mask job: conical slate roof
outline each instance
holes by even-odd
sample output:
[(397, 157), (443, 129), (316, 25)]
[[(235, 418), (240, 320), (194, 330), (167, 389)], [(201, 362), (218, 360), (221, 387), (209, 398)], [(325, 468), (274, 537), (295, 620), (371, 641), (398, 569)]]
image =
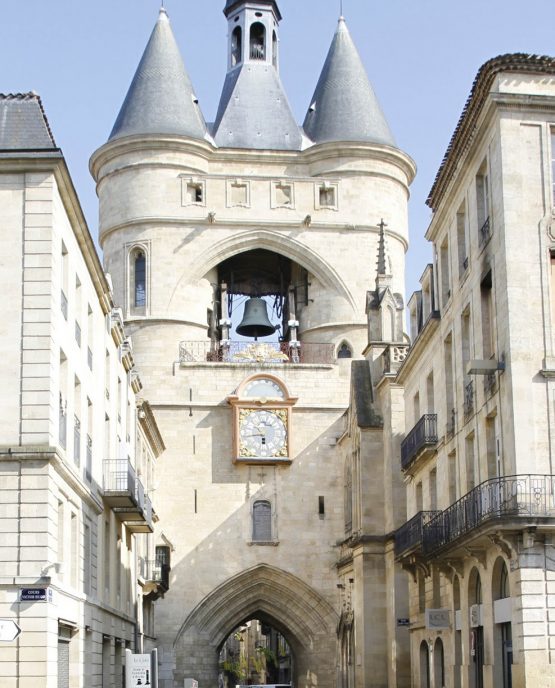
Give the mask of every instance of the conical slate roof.
[(216, 119), (213, 129), (213, 135), (216, 145), (220, 147), (274, 150), (300, 150), (302, 142), (301, 131), (292, 113), (276, 69), (267, 63), (248, 63), (228, 73), (224, 85)]
[(308, 111), (303, 126), (306, 134), (315, 143), (334, 141), (362, 141), (396, 146), (395, 141), (369, 80), (360, 57), (343, 18), (341, 17)]
[(140, 62), (109, 138), (111, 140), (126, 136), (148, 134), (175, 134), (203, 140), (206, 133), (206, 125), (197, 101), (169, 22), (166, 12), (162, 9)]

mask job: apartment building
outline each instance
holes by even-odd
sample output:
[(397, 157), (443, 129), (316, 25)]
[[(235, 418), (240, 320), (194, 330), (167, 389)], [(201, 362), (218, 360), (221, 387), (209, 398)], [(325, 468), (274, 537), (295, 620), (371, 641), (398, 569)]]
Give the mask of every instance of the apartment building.
[(169, 586), (169, 542), (153, 540), (155, 514), (151, 499), (155, 485), (155, 465), (164, 445), (147, 401), (141, 397), (141, 382), (134, 365), (131, 340), (125, 334), (121, 312), (114, 304), (109, 276), (104, 273), (83, 216), (63, 155), (56, 145), (38, 95), (32, 94), (0, 95), (0, 203), (2, 223), (0, 261), (0, 279), (3, 293), (2, 354), (0, 365), (0, 617), (16, 622), (22, 631), (15, 642), (0, 645), (0, 683), (3, 688), (121, 686), (124, 649), (139, 649), (149, 642), (153, 600)]
[(552, 685), (555, 680), (554, 589), (555, 475), (552, 452), (554, 411), (554, 330), (553, 235), (554, 202), (555, 59), (517, 54), (494, 58), (481, 67), (427, 201), (434, 214), (426, 237), (433, 244), (434, 262), (423, 271), (420, 290), (409, 301), (412, 345), (396, 379), (404, 387), (405, 436), (401, 446), (401, 467), (406, 486), (408, 519), (396, 534), (396, 558), (409, 573), (412, 680), (414, 686), (492, 688)]

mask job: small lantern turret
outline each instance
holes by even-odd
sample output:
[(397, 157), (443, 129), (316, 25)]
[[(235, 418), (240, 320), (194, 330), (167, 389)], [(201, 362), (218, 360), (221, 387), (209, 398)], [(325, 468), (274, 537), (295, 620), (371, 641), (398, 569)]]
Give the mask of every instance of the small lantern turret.
[(228, 61), (228, 72), (241, 65), (250, 62), (272, 64), (277, 71), (278, 67), (278, 24), (281, 19), (281, 15), (276, 0), (259, 0), (248, 2), (244, 0), (228, 0), (224, 12), (228, 20), (229, 28)]

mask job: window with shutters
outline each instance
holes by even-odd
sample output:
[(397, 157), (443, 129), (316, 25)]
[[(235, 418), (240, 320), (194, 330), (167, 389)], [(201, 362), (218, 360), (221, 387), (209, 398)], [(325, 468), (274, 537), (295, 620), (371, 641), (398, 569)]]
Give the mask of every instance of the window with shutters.
[(259, 500), (254, 502), (252, 514), (252, 539), (253, 543), (268, 543), (272, 542), (272, 510), (271, 503), (266, 500)]

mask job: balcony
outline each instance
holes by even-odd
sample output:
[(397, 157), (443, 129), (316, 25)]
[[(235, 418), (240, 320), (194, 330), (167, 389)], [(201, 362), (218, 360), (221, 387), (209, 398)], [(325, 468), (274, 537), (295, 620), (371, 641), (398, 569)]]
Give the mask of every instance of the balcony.
[(455, 545), (468, 534), (476, 535), (488, 526), (494, 526), (496, 530), (504, 523), (514, 528), (542, 524), (543, 520), (555, 518), (555, 475), (534, 475), (527, 474), (490, 479), (480, 484), (447, 509), (441, 512), (423, 526), (423, 551), (426, 556), (434, 556), (446, 549)]
[(483, 223), (479, 230), (479, 247), (482, 248), (488, 243), (491, 238), (492, 234), (492, 230), (490, 220), (488, 216)]
[(157, 560), (148, 560), (142, 557), (139, 561), (139, 575), (143, 578), (145, 582), (143, 586), (143, 595), (151, 600), (155, 600), (169, 590), (169, 579), (171, 568), (169, 564), (163, 563)]
[(252, 363), (303, 364), (322, 364), (329, 365), (335, 363), (335, 346), (330, 343), (273, 342), (227, 341), (212, 342), (208, 341), (181, 341), (179, 347), (179, 361), (181, 365), (196, 363), (234, 363), (247, 364)]
[(424, 528), (430, 521), (442, 512), (436, 510), (434, 511), (420, 511), (413, 517), (396, 531), (395, 536), (395, 554), (396, 558), (410, 554), (422, 552), (422, 548)]
[(118, 508), (137, 507), (137, 485), (138, 481), (133, 467), (128, 459), (121, 460), (104, 460), (104, 500), (111, 508)]
[(418, 458), (424, 458), (430, 455), (434, 452), (438, 442), (437, 429), (437, 414), (425, 414), (420, 419), (406, 437), (401, 444), (401, 464), (403, 472), (408, 470)]
[(465, 419), (469, 417), (473, 413), (474, 409), (474, 382), (471, 380), (465, 384), (464, 389), (464, 395), (463, 408)]
[(124, 522), (128, 530), (133, 533), (152, 533), (154, 529), (153, 526), (153, 514), (152, 503), (150, 499), (146, 494), (142, 482), (137, 479), (136, 499), (137, 503), (136, 508), (128, 508), (114, 509), (119, 518)]

